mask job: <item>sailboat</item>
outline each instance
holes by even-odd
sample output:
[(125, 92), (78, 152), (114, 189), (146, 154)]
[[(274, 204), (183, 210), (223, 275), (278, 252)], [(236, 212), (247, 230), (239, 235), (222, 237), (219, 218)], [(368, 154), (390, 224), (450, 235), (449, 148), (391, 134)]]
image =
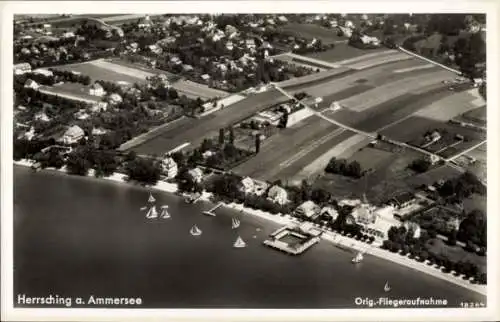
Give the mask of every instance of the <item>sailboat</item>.
[(232, 220), (232, 229), (235, 229), (239, 227), (240, 225), (240, 221), (238, 219), (234, 218)]
[(240, 236), (238, 236), (238, 237), (234, 244), (233, 243), (233, 247), (238, 248), (242, 248), (246, 247), (246, 244)]
[(202, 232), (195, 224), (190, 230), (190, 234), (194, 236), (198, 236), (202, 234)]
[(386, 284), (384, 286), (384, 290), (385, 292), (389, 292), (391, 289), (391, 288), (388, 283), (387, 281)]
[(155, 206), (153, 205), (147, 213), (146, 216), (146, 218), (151, 219), (156, 218), (158, 217), (158, 213)]
[(362, 252), (358, 252), (356, 256), (352, 259), (352, 263), (356, 264), (361, 262), (363, 260), (363, 256)]
[(168, 211), (168, 207), (169, 206), (165, 205), (161, 207), (162, 209), (161, 213), (160, 218), (165, 219), (171, 218), (171, 216)]
[(154, 203), (156, 200), (150, 192), (148, 200), (149, 203)]

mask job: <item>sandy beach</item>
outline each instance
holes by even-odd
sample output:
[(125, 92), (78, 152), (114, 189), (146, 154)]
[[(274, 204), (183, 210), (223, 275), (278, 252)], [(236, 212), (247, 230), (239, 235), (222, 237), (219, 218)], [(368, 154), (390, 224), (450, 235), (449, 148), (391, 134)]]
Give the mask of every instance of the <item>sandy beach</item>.
[[(425, 262), (421, 263), (407, 257), (379, 248), (380, 244), (374, 244), (370, 245), (341, 235), (334, 232), (324, 230), (324, 233), (321, 238), (326, 241), (342, 247), (347, 247), (356, 251), (363, 251), (369, 254), (401, 265), (427, 274), (446, 281), (479, 293), (483, 295), (487, 295), (487, 289), (486, 285), (481, 285), (473, 284), (459, 277), (444, 273), (440, 269), (433, 266), (428, 266)], [(274, 215), (263, 211), (244, 207), (243, 204), (232, 203), (226, 204), (223, 203), (224, 207), (236, 210), (251, 215), (282, 225), (294, 225), (300, 223), (289, 215), (278, 214)], [(177, 185), (172, 183), (163, 182), (159, 182), (154, 186), (149, 188), (173, 194), (177, 192)], [(127, 184), (124, 174), (115, 173), (103, 179), (120, 183)], [(30, 160), (22, 159), (24, 160), (14, 161), (14, 164), (19, 166), (30, 167), (34, 162)], [(211, 193), (204, 192), (200, 199), (204, 201), (210, 201)], [(47, 169), (63, 172), (67, 172), (64, 168), (57, 170), (49, 168)]]

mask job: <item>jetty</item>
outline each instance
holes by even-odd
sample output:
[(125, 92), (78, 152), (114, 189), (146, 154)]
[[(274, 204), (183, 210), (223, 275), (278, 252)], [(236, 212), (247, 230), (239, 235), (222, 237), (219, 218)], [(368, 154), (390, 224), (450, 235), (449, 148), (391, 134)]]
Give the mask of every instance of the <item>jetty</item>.
[(323, 232), (308, 223), (305, 223), (299, 226), (295, 226), (291, 227), (287, 226), (282, 227), (270, 234), (270, 238), (264, 241), (263, 244), (270, 247), (292, 255), (299, 255), (307, 250), (320, 241)]
[(209, 210), (208, 211), (204, 211), (203, 214), (205, 215), (212, 216), (216, 216), (215, 211), (217, 209), (223, 206), (223, 204), (224, 203), (220, 202), (218, 204)]

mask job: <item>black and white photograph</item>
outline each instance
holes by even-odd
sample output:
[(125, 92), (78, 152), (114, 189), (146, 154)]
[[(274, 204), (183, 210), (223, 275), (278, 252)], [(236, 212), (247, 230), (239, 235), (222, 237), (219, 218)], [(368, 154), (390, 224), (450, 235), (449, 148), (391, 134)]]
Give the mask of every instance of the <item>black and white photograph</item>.
[(494, 313), (496, 274), (492, 258), (498, 254), (494, 213), (496, 180), (495, 157), (496, 133), (498, 84), (491, 85), (487, 101), (487, 86), (496, 69), (486, 75), (495, 56), (490, 58), (490, 23), (497, 13), (477, 8), (445, 11), (419, 6), (396, 12), (389, 6), (352, 7), (342, 10), (305, 1), (271, 6), (258, 1), (239, 8), (235, 2), (171, 3), (80, 2), (73, 7), (66, 2), (18, 2), (2, 13), (2, 234), (2, 277), (8, 277), (1, 294), (13, 321), (16, 311), (65, 314), (79, 308), (89, 312), (105, 308), (125, 312), (120, 321), (147, 310), (275, 310), (331, 310), (327, 319), (335, 319), (336, 309), (346, 309), (383, 321), (375, 313), (384, 308), (411, 319), (413, 312), (434, 312), (443, 318), (447, 309), (455, 309), (454, 315), (485, 321)]

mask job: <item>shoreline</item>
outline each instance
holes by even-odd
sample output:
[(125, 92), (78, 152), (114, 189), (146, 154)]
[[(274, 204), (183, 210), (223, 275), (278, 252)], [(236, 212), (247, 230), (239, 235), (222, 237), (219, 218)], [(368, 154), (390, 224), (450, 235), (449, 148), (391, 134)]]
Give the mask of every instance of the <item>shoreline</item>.
[[(346, 247), (355, 251), (365, 251), (369, 254), (415, 270), (435, 277), (457, 285), (485, 296), (487, 295), (487, 285), (471, 284), (470, 282), (459, 277), (454, 276), (450, 273), (444, 273), (434, 266), (430, 266), (424, 262), (420, 262), (390, 251), (379, 248), (377, 244), (367, 244), (357, 240), (330, 231), (326, 231), (322, 229), (324, 233), (322, 234), (321, 239), (329, 242), (337, 246)], [(263, 211), (245, 207), (243, 204), (238, 204), (234, 202), (228, 204), (221, 202), (224, 207), (242, 212), (269, 221), (282, 225), (292, 225), (301, 224), (298, 220), (280, 213), (275, 215)], [(151, 189), (172, 194), (177, 194), (177, 186), (176, 184), (159, 181), (155, 186), (148, 187)], [(96, 178), (123, 184), (132, 185), (125, 180), (126, 175), (115, 173), (108, 177)], [(26, 167), (31, 167), (35, 162), (29, 160), (23, 159), (18, 161), (14, 161), (14, 165)], [(210, 202), (211, 193), (203, 192), (200, 200), (206, 202)], [(60, 169), (46, 168), (46, 170), (67, 173), (64, 167)], [(90, 177), (92, 171), (91, 169), (86, 177)]]

